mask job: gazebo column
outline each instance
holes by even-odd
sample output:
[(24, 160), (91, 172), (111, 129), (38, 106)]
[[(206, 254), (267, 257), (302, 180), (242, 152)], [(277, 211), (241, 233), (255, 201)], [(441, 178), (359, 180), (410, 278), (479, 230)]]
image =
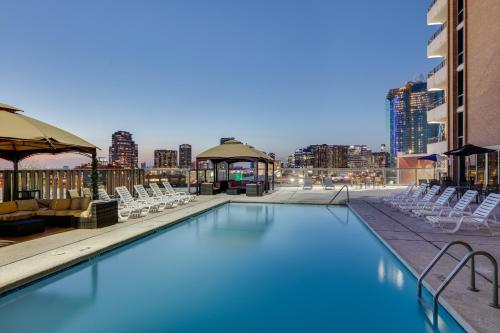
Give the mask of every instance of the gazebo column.
[(272, 167), (272, 191), (274, 191), (274, 183), (275, 171), (274, 166), (274, 162), (273, 160)]
[(98, 182), (97, 163), (98, 165), (97, 158), (97, 153), (98, 152), (94, 151), (91, 156), (92, 160), (91, 166), (92, 166), (91, 176), (93, 201), (94, 200), (98, 200), (99, 197), (98, 192)]
[(18, 199), (19, 181), (19, 168), (18, 170), (19, 165), (19, 161), (20, 159), (18, 154), (17, 153), (13, 159), (13, 198), (10, 199), (12, 200), (16, 200)]
[(258, 160), (254, 160), (255, 165), (254, 166), (254, 181), (256, 185), (258, 182)]
[(199, 183), (198, 166), (198, 164), (199, 162), (197, 158), (195, 164), (196, 181), (196, 194), (200, 195), (199, 194), (200, 192)]
[(268, 173), (269, 169), (268, 168), (268, 161), (266, 161), (265, 168), (265, 192), (268, 193), (269, 191)]

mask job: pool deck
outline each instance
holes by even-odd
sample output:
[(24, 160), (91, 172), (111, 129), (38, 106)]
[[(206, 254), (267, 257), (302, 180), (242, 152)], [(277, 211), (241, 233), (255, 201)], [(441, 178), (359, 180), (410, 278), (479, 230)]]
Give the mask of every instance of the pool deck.
[[(199, 196), (195, 202), (159, 213), (100, 229), (80, 229), (56, 234), (11, 245), (0, 248), (0, 293), (4, 293), (83, 261), (87, 260), (134, 240), (222, 204), (229, 202), (295, 203), (308, 204), (327, 204), (336, 191), (315, 188), (311, 190), (304, 190), (294, 187), (285, 187), (263, 197), (230, 196), (224, 194), (213, 196)], [(403, 214), (379, 202), (381, 197), (399, 191), (399, 188), (350, 190), (350, 206), (364, 221), (369, 228), (397, 255), (414, 274), (418, 275), (446, 243), (452, 240), (463, 240), (469, 242), (475, 250), (485, 250), (491, 253), (500, 261), (500, 236), (493, 236), (485, 231), (461, 231), (454, 235), (444, 234), (437, 228), (433, 228), (420, 220)], [(468, 331), (489, 332), (500, 332), (500, 310), (487, 306), (491, 299), (491, 266), (482, 258), (478, 258), (476, 266), (478, 272), (476, 282), (480, 292), (473, 292), (466, 290), (469, 274), (467, 267), (462, 271), (442, 295), (441, 301)], [(459, 261), (465, 252), (458, 247), (451, 250), (433, 270), (426, 280), (426, 285), (435, 289)], [(345, 192), (338, 197), (339, 202), (345, 199)]]

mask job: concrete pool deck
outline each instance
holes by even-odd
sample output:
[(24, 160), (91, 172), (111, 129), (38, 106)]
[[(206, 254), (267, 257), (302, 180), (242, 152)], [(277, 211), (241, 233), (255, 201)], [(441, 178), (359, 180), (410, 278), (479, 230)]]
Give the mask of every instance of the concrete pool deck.
[[(305, 190), (295, 187), (283, 187), (264, 197), (229, 196), (224, 194), (213, 196), (199, 196), (195, 202), (139, 219), (134, 219), (108, 227), (99, 229), (79, 229), (27, 241), (0, 248), (0, 293), (4, 293), (83, 261), (87, 260), (134, 240), (222, 204), (229, 202), (327, 204), (336, 191), (315, 188), (311, 190)], [(491, 253), (500, 261), (500, 236), (493, 236), (483, 231), (461, 231), (455, 235), (443, 234), (440, 230), (429, 226), (420, 220), (410, 217), (379, 203), (379, 198), (400, 190), (399, 187), (380, 189), (350, 189), (351, 207), (364, 221), (369, 228), (397, 255), (414, 274), (418, 275), (447, 242), (460, 239), (469, 242), (476, 250), (485, 250)], [(482, 258), (477, 260), (477, 285), (481, 292), (471, 292), (466, 289), (470, 272), (465, 268), (449, 286), (443, 294), (441, 299), (450, 313), (454, 314), (467, 330), (482, 332), (499, 332), (500, 324), (500, 310), (487, 306), (491, 299), (491, 266)], [(451, 250), (427, 277), (426, 284), (434, 289), (438, 286), (463, 256), (464, 250), (458, 247)], [(345, 199), (345, 192), (338, 197), (339, 202)]]

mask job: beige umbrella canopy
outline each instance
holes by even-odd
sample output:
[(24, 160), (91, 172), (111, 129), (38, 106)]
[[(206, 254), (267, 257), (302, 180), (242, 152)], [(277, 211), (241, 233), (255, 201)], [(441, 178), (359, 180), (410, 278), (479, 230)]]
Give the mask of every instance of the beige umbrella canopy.
[[(75, 152), (92, 155), (94, 160), (98, 148), (92, 144), (66, 131), (30, 117), (20, 114), (21, 110), (9, 105), (0, 103), (0, 157), (13, 162), (15, 171), (17, 170), (19, 161), (30, 156), (43, 153), (56, 154), (67, 152)], [(17, 171), (14, 175), (14, 188), (17, 192)]]
[(209, 149), (197, 155), (197, 160), (217, 160), (230, 159), (239, 160), (237, 159), (246, 160), (255, 160), (253, 159), (271, 161), (273, 159), (262, 151), (256, 149), (252, 146), (248, 145), (236, 140), (230, 140), (222, 144)]

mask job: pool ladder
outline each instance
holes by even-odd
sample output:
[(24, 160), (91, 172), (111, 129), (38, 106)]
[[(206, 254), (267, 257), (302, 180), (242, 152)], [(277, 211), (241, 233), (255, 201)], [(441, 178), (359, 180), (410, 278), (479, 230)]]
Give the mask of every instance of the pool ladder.
[(447, 243), (424, 270), (418, 280), (418, 297), (422, 298), (422, 287), (423, 279), (427, 276), (430, 271), (451, 247), (455, 245), (460, 245), (464, 247), (469, 251), (467, 253), (463, 258), (455, 267), (446, 278), (432, 296), (433, 296), (433, 302), (434, 316), (437, 315), (439, 300), (440, 295), (466, 264), (470, 261), (470, 285), (467, 290), (476, 292), (480, 290), (476, 288), (475, 271), (475, 256), (483, 256), (489, 259), (492, 264), (493, 270), (493, 275), (492, 302), (488, 305), (500, 309), (498, 298), (498, 265), (496, 260), (490, 253), (483, 251), (473, 251), (471, 245), (463, 241), (458, 240)]
[(336, 192), (336, 193), (333, 197), (329, 202), (327, 205), (328, 206), (332, 205), (332, 203), (338, 196), (342, 191), (345, 187), (347, 193), (347, 197), (346, 202), (349, 203), (349, 189), (348, 185), (343, 185), (340, 189), (340, 190)]

